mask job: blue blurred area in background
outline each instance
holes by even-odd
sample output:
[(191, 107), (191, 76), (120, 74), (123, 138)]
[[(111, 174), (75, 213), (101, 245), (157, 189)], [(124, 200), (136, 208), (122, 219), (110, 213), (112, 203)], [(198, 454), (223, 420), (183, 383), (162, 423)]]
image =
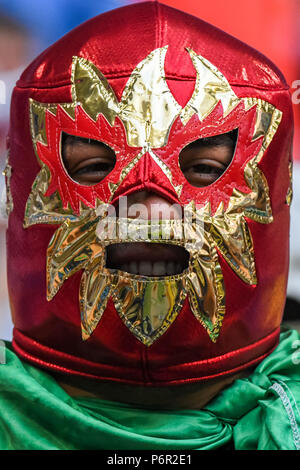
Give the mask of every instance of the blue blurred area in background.
[(123, 0), (47, 0), (40, 1), (34, 0), (0, 0), (0, 11), (7, 15), (10, 15), (23, 24), (30, 32), (34, 37), (38, 38), (40, 48), (43, 49), (58, 39), (77, 25), (92, 17), (109, 10), (123, 6), (130, 2)]

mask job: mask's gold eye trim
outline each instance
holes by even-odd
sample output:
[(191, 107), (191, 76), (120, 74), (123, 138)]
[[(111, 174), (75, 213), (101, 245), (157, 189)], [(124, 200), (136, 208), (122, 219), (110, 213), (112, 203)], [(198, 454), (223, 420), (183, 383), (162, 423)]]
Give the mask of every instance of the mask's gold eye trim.
[(219, 134), (203, 138), (200, 138), (187, 144), (181, 151), (179, 155), (179, 166), (182, 173), (189, 184), (194, 187), (200, 188), (209, 186), (219, 180), (231, 165), (235, 154), (238, 137), (238, 128), (223, 134)]
[(60, 153), (61, 161), (65, 171), (72, 180), (75, 183), (86, 186), (94, 186), (101, 182), (112, 172), (116, 164), (116, 154), (112, 147), (104, 142), (92, 139), (69, 134), (62, 132), (61, 134), (60, 147)]

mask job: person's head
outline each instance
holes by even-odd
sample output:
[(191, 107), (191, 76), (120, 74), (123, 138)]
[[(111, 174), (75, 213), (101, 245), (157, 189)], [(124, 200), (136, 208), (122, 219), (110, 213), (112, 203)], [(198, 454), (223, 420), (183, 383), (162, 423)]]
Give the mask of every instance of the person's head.
[(261, 54), (205, 22), (156, 2), (145, 2), (109, 12), (85, 23), (51, 46), (26, 69), (18, 83), (13, 96), (10, 141), (11, 178), (9, 182), (8, 277), (14, 323), (14, 348), (20, 356), (50, 370), (103, 381), (152, 386), (167, 386), (204, 381), (229, 375), (256, 364), (276, 346), (284, 306), (287, 277), (292, 125), (291, 102), (286, 82), (276, 67)]

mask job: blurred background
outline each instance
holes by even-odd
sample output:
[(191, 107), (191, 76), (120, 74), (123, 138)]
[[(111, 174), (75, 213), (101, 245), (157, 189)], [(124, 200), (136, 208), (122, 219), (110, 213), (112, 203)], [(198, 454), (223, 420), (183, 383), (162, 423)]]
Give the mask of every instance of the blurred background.
[[(300, 320), (300, 240), (298, 234), (300, 230), (300, 62), (300, 0), (216, 0), (212, 2), (196, 0), (161, 0), (161, 2), (199, 17), (215, 25), (259, 50), (271, 59), (283, 72), (290, 86), (293, 95), (295, 122), (294, 159), (294, 198), (292, 206), (291, 262), (287, 301), (284, 322), (299, 328)], [(5, 166), (6, 155), (5, 146), (9, 115), (9, 106), (12, 89), (21, 72), (36, 55), (80, 23), (100, 13), (132, 3), (138, 3), (139, 0), (46, 0), (0, 0), (0, 195), (2, 210), (0, 214), (0, 338), (10, 340), (12, 335), (12, 326), (10, 318), (6, 284), (5, 229), (7, 224), (2, 204), (5, 200), (3, 170)]]

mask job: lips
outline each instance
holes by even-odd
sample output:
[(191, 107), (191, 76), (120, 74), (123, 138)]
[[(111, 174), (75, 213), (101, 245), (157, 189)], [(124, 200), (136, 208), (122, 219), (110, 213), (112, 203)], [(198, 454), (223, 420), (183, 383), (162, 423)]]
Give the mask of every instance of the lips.
[(147, 276), (168, 276), (182, 273), (188, 267), (189, 259), (189, 253), (182, 247), (168, 244), (156, 243), (135, 242), (133, 243), (123, 243), (113, 244), (106, 247), (106, 267), (110, 269), (116, 269), (133, 274)]

